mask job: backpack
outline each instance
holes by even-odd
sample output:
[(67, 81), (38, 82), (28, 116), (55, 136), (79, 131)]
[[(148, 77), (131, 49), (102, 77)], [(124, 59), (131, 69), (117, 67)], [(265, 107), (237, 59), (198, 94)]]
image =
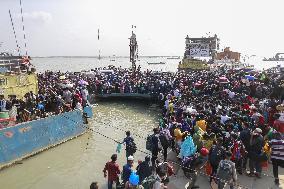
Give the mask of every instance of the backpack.
[(158, 180), (157, 176), (153, 175), (150, 176), (145, 178), (141, 183), (141, 184), (144, 188), (145, 189), (152, 189), (154, 184), (155, 184), (156, 180), (157, 182)]
[(168, 147), (170, 142), (169, 143), (169, 138), (168, 137), (165, 133), (161, 132), (163, 133), (160, 133), (159, 138), (162, 146), (164, 147)]
[(211, 147), (213, 148), (209, 158), (211, 165), (214, 166), (212, 165), (218, 166), (220, 161), (221, 161), (224, 155), (224, 151), (223, 149), (216, 146)]
[(146, 149), (150, 151), (152, 151), (154, 145), (153, 144), (152, 139), (154, 136), (154, 134), (150, 135), (149, 135), (146, 140)]
[(136, 152), (137, 148), (137, 147), (134, 141), (131, 141), (131, 143), (130, 141), (128, 145), (126, 145), (126, 151), (127, 151), (133, 154)]
[(231, 162), (230, 162), (227, 160), (222, 160), (219, 165), (219, 170), (217, 174), (217, 177), (222, 180), (229, 180), (232, 176), (233, 172), (232, 168), (233, 169)]

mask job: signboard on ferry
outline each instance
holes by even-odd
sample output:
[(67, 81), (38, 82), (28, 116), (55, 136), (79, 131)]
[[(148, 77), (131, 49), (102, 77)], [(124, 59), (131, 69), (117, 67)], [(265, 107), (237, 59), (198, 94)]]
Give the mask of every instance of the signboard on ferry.
[(190, 52), (190, 56), (193, 57), (209, 57), (210, 55), (210, 53), (209, 44), (197, 43), (193, 43), (195, 44), (190, 44), (189, 50)]

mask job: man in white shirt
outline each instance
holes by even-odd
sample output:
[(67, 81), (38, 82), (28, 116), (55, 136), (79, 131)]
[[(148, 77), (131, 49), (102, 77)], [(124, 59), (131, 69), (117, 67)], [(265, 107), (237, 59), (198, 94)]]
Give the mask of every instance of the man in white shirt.
[(86, 106), (88, 103), (88, 95), (89, 95), (88, 91), (85, 86), (84, 86), (81, 91), (82, 98), (83, 102), (83, 106)]
[(224, 124), (225, 124), (226, 121), (230, 119), (230, 117), (226, 115), (225, 111), (221, 116), (221, 123)]
[(174, 96), (177, 98), (180, 96), (179, 91), (177, 88), (175, 91), (174, 89)]
[(231, 91), (230, 90), (228, 94), (230, 99), (233, 99), (235, 95), (235, 93)]
[(69, 90), (69, 89), (66, 88), (63, 92), (63, 95), (62, 96), (64, 100), (67, 104), (72, 104), (72, 94)]
[(169, 100), (168, 98), (165, 102), (165, 109), (168, 109), (169, 105)]

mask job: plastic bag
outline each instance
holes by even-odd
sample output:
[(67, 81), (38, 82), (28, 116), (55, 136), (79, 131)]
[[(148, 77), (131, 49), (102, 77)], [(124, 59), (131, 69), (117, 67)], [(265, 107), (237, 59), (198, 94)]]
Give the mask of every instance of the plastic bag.
[(116, 149), (117, 154), (118, 153), (120, 153), (122, 148), (122, 146), (119, 142)]
[(182, 158), (191, 156), (196, 153), (197, 147), (195, 145), (191, 136), (190, 136), (186, 138), (182, 144), (181, 147), (180, 155)]

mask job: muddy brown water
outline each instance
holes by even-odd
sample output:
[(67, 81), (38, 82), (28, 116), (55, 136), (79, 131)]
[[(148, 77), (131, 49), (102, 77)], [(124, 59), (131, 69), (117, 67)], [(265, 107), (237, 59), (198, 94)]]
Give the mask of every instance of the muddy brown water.
[[(98, 181), (102, 189), (106, 187), (106, 180), (103, 176), (102, 170), (106, 162), (116, 150), (117, 144), (113, 141), (91, 131), (79, 137), (56, 147), (48, 150), (28, 159), (23, 161), (23, 164), (19, 164), (0, 171), (0, 189), (48, 189), (52, 188), (57, 189), (78, 189), (89, 188), (91, 181)], [(133, 136), (136, 141), (138, 148), (145, 151), (145, 138), (158, 123), (158, 118), (160, 111), (157, 107), (146, 102), (122, 101), (112, 101), (108, 102), (100, 102), (94, 109), (94, 118), (90, 120), (90, 128), (116, 140), (122, 141), (126, 130), (130, 130), (134, 135)], [(124, 149), (118, 156), (118, 161), (121, 167), (126, 161)], [(135, 160), (144, 159), (146, 154), (138, 151), (135, 156)]]

